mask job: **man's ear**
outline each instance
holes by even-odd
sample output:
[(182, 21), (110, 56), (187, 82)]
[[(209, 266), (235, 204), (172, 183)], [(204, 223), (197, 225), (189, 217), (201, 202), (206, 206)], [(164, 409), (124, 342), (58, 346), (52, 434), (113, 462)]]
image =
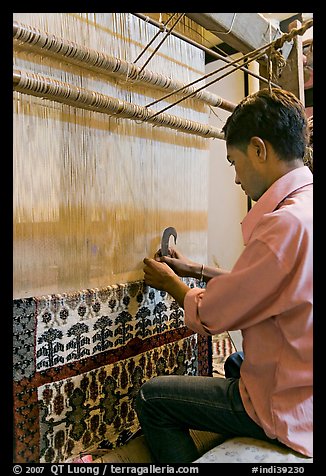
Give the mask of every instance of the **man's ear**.
[(252, 151), (257, 157), (260, 161), (265, 161), (267, 156), (267, 152), (266, 145), (264, 141), (264, 140), (257, 136), (253, 136), (250, 140), (249, 145), (250, 146)]

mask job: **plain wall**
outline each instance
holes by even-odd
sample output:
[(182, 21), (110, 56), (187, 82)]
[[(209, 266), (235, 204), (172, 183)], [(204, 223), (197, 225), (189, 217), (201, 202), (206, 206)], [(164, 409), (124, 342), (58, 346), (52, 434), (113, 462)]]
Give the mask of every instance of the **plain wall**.
[[(235, 184), (235, 170), (230, 165), (226, 158), (226, 148), (224, 140), (212, 139), (210, 147), (210, 157), (208, 187), (209, 185), (208, 206), (208, 265), (218, 265), (223, 268), (231, 269), (243, 248), (243, 243), (240, 224), (247, 211), (247, 197), (239, 186)], [(237, 104), (244, 96), (244, 72), (237, 70), (225, 78), (209, 86), (208, 90), (224, 99)], [(213, 126), (221, 129), (230, 113), (222, 109), (212, 107), (209, 122)], [(206, 64), (206, 74), (211, 72), (226, 64), (220, 60)], [(224, 74), (227, 70), (207, 78), (208, 82)]]

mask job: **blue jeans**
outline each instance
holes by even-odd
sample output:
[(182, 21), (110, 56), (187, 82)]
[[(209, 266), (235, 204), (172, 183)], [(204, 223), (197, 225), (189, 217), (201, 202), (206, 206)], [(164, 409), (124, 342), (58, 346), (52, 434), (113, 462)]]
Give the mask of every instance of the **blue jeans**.
[(225, 363), (225, 371), (227, 378), (199, 376), (183, 376), (171, 375), (154, 377), (143, 384), (136, 398), (135, 407), (144, 436), (152, 454), (155, 463), (189, 463), (194, 461), (200, 456), (194, 442), (189, 433), (189, 429), (208, 431), (224, 435), (225, 437), (240, 436), (248, 436), (269, 441), (275, 441), (268, 438), (261, 427), (256, 424), (247, 414), (242, 403), (239, 391), (239, 371), (243, 358), (243, 354), (237, 352), (229, 357)]

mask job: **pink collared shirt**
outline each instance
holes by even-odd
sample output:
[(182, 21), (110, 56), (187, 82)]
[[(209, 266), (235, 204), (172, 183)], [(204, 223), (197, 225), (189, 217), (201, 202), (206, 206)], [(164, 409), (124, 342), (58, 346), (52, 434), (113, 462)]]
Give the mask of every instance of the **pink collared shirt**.
[(218, 334), (230, 330), (242, 330), (244, 357), (241, 369), (239, 388), (244, 406), (249, 416), (262, 427), (270, 438), (276, 438), (289, 447), (307, 456), (312, 456), (313, 436), (313, 309), (313, 177), (308, 167), (304, 166), (289, 172), (273, 183), (254, 205), (242, 222), (242, 230), (245, 248), (230, 273), (213, 278), (207, 284), (206, 289), (193, 288), (188, 291), (184, 299), (185, 325), (202, 335)]

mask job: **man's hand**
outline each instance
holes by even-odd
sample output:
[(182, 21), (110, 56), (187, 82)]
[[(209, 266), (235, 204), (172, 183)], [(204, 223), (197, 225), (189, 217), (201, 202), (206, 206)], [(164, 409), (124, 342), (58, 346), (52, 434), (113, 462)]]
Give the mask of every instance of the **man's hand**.
[(184, 298), (186, 294), (190, 288), (182, 281), (179, 278), (171, 268), (165, 263), (160, 262), (153, 259), (148, 258), (144, 258), (143, 262), (144, 264), (144, 277), (145, 283), (157, 289), (163, 290), (169, 293), (177, 302), (182, 308), (184, 304)]
[(201, 265), (190, 260), (184, 256), (178, 251), (172, 248), (169, 248), (169, 256), (161, 256), (160, 250), (157, 251), (154, 257), (158, 261), (163, 262), (169, 265), (176, 274), (181, 277), (199, 277)]
[(145, 283), (157, 289), (168, 291), (168, 288), (171, 288), (171, 283), (173, 287), (174, 280), (178, 278), (176, 274), (172, 269), (172, 268), (165, 263), (157, 261), (158, 260), (147, 258), (145, 257), (143, 261), (144, 265), (144, 277)]

